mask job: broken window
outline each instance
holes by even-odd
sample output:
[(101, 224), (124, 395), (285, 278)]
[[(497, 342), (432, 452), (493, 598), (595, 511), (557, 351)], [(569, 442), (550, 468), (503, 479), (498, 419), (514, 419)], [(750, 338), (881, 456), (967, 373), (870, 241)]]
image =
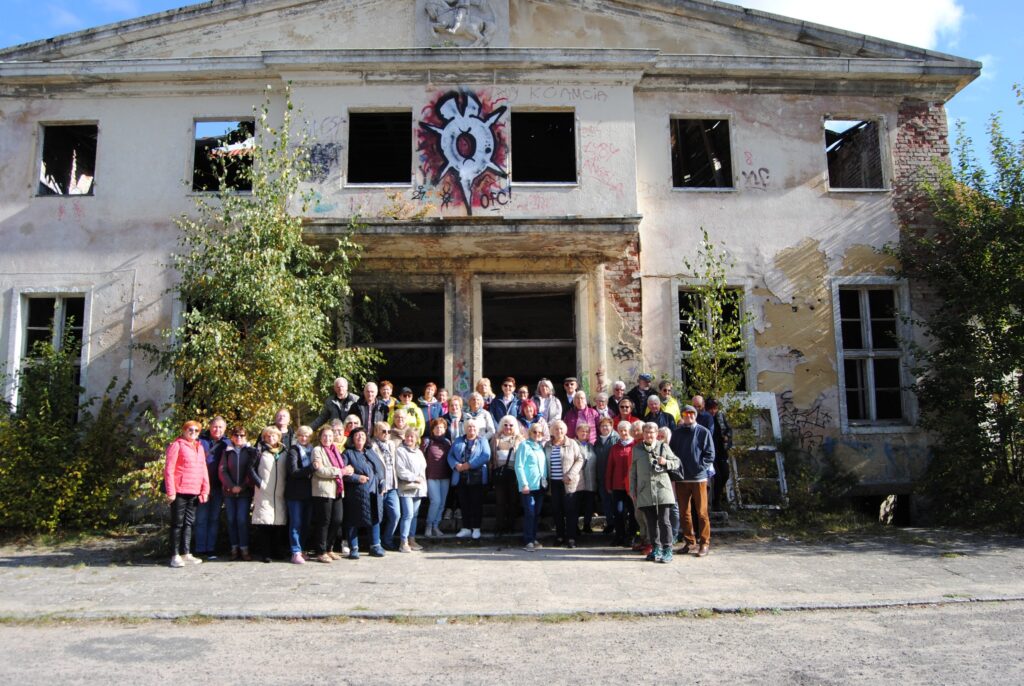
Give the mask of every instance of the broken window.
[(379, 290), (353, 293), (353, 340), (355, 344), (375, 348), (381, 352), (386, 361), (379, 367), (377, 378), (391, 380), (395, 387), (395, 395), (402, 386), (409, 386), (418, 395), (428, 380), (440, 384), (444, 373), (445, 327), (444, 292), (394, 292)]
[(410, 184), (412, 180), (412, 111), (401, 112), (354, 112), (349, 115), (348, 183)]
[(236, 120), (195, 121), (192, 191), (219, 191), (223, 180), (225, 190), (249, 191), (252, 187), (251, 175), (253, 162), (255, 124), (253, 119), (234, 119)]
[(729, 130), (728, 120), (671, 119), (671, 147), (673, 188), (733, 188)]
[(893, 288), (842, 287), (838, 289), (841, 348), (840, 352), (843, 362), (847, 419), (852, 423), (898, 422), (905, 418), (901, 377), (901, 353), (897, 330), (896, 292)]
[[(698, 294), (694, 291), (684, 288), (679, 291), (680, 318), (679, 322), (681, 367), (680, 376), (684, 387), (688, 385), (691, 367), (689, 362), (693, 349), (688, 337), (694, 330), (694, 326), (699, 326), (706, 332), (714, 334), (712, 317)], [(723, 302), (722, 311), (722, 320), (728, 324), (735, 326), (743, 321), (743, 310), (744, 294), (742, 288), (729, 289), (730, 297)], [(736, 391), (746, 391), (746, 351), (742, 346), (738, 346), (729, 352), (733, 360), (725, 371), (739, 372), (739, 384)]]
[(577, 182), (575, 119), (575, 112), (521, 112), (513, 111), (511, 115), (511, 177), (514, 182), (547, 183), (573, 183)]
[[(85, 306), (85, 297), (81, 295), (64, 295), (62, 296), (32, 296), (25, 299), (25, 314), (22, 332), (22, 359), (29, 365), (39, 354), (41, 345), (50, 345), (56, 351), (69, 344), (80, 352), (83, 341)], [(79, 355), (76, 360), (73, 383), (79, 385), (81, 377), (81, 360)]]
[(827, 119), (825, 123), (825, 139), (830, 189), (883, 189), (884, 185), (878, 122), (872, 121)]
[(93, 195), (98, 129), (97, 124), (81, 124), (79, 125), (43, 125), (42, 130), (42, 155), (38, 191), (39, 195)]
[(525, 292), (511, 291), (507, 288), (483, 289), (481, 296), (482, 312), (482, 338), (484, 374), (500, 379), (509, 376), (532, 383), (541, 378), (563, 378), (577, 375), (577, 347), (575, 309), (575, 293), (571, 291)]

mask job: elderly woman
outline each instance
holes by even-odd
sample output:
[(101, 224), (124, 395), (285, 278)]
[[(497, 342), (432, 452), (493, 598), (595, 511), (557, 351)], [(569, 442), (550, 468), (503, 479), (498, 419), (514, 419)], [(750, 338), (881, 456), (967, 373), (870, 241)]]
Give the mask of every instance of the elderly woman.
[(660, 428), (664, 427), (670, 430), (674, 430), (677, 424), (671, 415), (663, 410), (661, 399), (656, 395), (651, 395), (647, 400), (648, 409), (645, 418), (648, 422), (653, 422)]
[(572, 406), (569, 411), (565, 414), (564, 420), (566, 424), (569, 435), (576, 436), (576, 427), (580, 424), (585, 424), (589, 425), (590, 429), (588, 436), (588, 442), (592, 444), (596, 441), (597, 431), (597, 426), (600, 416), (596, 410), (588, 406), (586, 393), (582, 390), (576, 392), (573, 397)]
[(541, 427), (543, 436), (543, 442), (546, 443), (550, 438), (550, 436), (547, 422), (539, 416), (537, 406), (533, 400), (527, 400), (521, 403), (519, 420), (521, 427), (520, 433), (527, 436), (531, 427), (536, 424)]
[(610, 448), (605, 477), (605, 488), (612, 493), (614, 513), (614, 532), (613, 545), (630, 546), (637, 527), (634, 518), (633, 502), (629, 496), (629, 472), (632, 460), (632, 450), (634, 441), (630, 431), (631, 427), (630, 422), (622, 421), (617, 426), (619, 441)]
[(361, 530), (369, 532), (371, 544), (370, 554), (375, 557), (383, 557), (385, 553), (380, 541), (380, 524), (383, 512), (383, 483), (385, 468), (376, 452), (368, 448), (366, 430), (362, 427), (357, 427), (350, 436), (351, 447), (344, 452), (342, 457), (346, 465), (352, 467), (353, 472), (345, 477), (344, 520), (349, 542), (349, 559), (359, 559), (359, 534)]
[(430, 422), (428, 436), (424, 438), (421, 448), (426, 460), (427, 495), (429, 502), (425, 535), (429, 537), (442, 537), (440, 525), (451, 480), (452, 471), (447, 462), (447, 457), (452, 445), (447, 436), (447, 423), (442, 417)]
[(203, 561), (190, 553), (190, 546), (197, 505), (208, 500), (210, 485), (204, 448), (198, 439), (201, 425), (194, 421), (188, 421), (183, 424), (180, 436), (167, 447), (164, 474), (166, 497), (171, 507), (171, 527), (170, 534), (172, 554), (170, 566), (176, 568), (182, 567), (187, 563), (198, 564)]
[(624, 421), (631, 424), (640, 419), (633, 414), (633, 401), (627, 397), (623, 397), (618, 405), (618, 414), (612, 417), (616, 427), (617, 427), (619, 423)]
[(479, 393), (471, 393), (467, 400), (467, 408), (463, 415), (465, 419), (473, 419), (477, 421), (478, 433), (485, 441), (489, 441), (496, 431), (496, 427), (492, 416), (489, 411), (485, 408), (484, 401), (484, 397)]
[(263, 562), (268, 563), (279, 553), (286, 534), (287, 514), (285, 495), (287, 471), (287, 459), (285, 449), (281, 442), (281, 430), (277, 427), (272, 425), (265, 427), (261, 433), (261, 451), (256, 471), (257, 480), (253, 504), (252, 523), (256, 528), (258, 545)]
[(471, 537), (478, 540), (481, 535), (481, 528), (484, 489), (488, 482), (488, 463), (490, 459), (490, 448), (488, 442), (480, 433), (478, 419), (468, 419), (465, 423), (465, 434), (454, 441), (448, 456), (448, 463), (452, 470), (452, 486), (457, 488), (463, 515), (463, 526), (457, 534), (459, 538)]
[(578, 524), (576, 501), (576, 495), (583, 466), (583, 456), (578, 443), (567, 435), (567, 427), (565, 421), (557, 420), (550, 425), (551, 440), (545, 447), (550, 485), (551, 500), (556, 534), (556, 544), (575, 549)]
[(326, 427), (320, 431), (319, 444), (313, 450), (312, 506), (313, 514), (313, 527), (316, 535), (315, 544), (316, 560), (323, 563), (329, 563), (335, 559), (340, 559), (341, 555), (331, 550), (338, 539), (343, 520), (344, 477), (353, 473), (352, 467), (345, 465), (344, 460), (335, 443), (332, 428)]
[(543, 378), (538, 383), (536, 389), (537, 394), (534, 399), (538, 409), (538, 416), (545, 420), (549, 427), (552, 422), (562, 418), (562, 406), (560, 400), (554, 395), (553, 384), (549, 379)]
[(345, 417), (343, 425), (344, 436), (347, 438), (353, 429), (362, 426), (362, 418), (355, 414), (350, 414)]
[(638, 509), (644, 514), (653, 549), (646, 559), (656, 562), (667, 563), (672, 561), (672, 537), (670, 517), (671, 507), (676, 501), (673, 486), (668, 471), (679, 468), (680, 463), (666, 443), (657, 440), (658, 424), (648, 421), (644, 426), (642, 443), (634, 445), (630, 475), (630, 491)]
[(592, 525), (594, 510), (597, 504), (596, 492), (597, 494), (596, 453), (590, 441), (590, 425), (581, 422), (576, 428), (576, 438), (580, 448), (583, 461), (580, 481), (576, 492), (577, 508), (582, 517), (583, 523), (583, 533), (589, 534), (593, 533)]
[[(396, 469), (396, 448), (404, 439), (404, 432), (413, 427), (402, 425), (402, 434), (396, 434), (397, 428), (393, 429), (385, 422), (376, 422), (373, 428), (373, 436), (368, 445), (368, 449), (374, 451), (384, 466), (384, 471), (381, 477), (381, 486), (383, 506), (383, 515), (380, 526), (380, 537), (385, 550), (397, 550), (395, 539), (400, 517), (400, 501), (399, 484)], [(396, 409), (395, 415), (396, 423), (403, 415), (402, 410)]]
[(595, 454), (595, 473), (598, 498), (605, 521), (604, 534), (613, 536), (614, 528), (613, 524), (615, 519), (612, 492), (607, 488), (606, 477), (609, 457), (611, 449), (618, 440), (618, 436), (614, 430), (614, 423), (612, 419), (606, 417), (599, 421), (597, 439), (593, 446)]
[(539, 424), (534, 424), (530, 429), (526, 440), (521, 442), (516, 448), (514, 466), (517, 482), (520, 493), (524, 515), (523, 520), (523, 533), (524, 549), (531, 553), (541, 546), (537, 539), (537, 524), (540, 518), (544, 492), (547, 486), (547, 458), (542, 441), (543, 435)]
[(313, 447), (310, 442), (312, 435), (312, 428), (304, 425), (295, 430), (295, 442), (288, 448), (287, 459), (285, 497), (288, 519), (288, 532), (292, 564), (305, 564), (302, 550), (309, 528), (311, 509), (313, 461), (312, 457)]
[(419, 447), (419, 435), (413, 427), (406, 428), (403, 443), (395, 448), (395, 467), (398, 478), (401, 508), (399, 552), (407, 553), (416, 550), (422, 550), (422, 546), (418, 545), (415, 540), (416, 519), (422, 499), (427, 495), (426, 459)]
[(441, 417), (446, 421), (446, 433), (447, 437), (451, 443), (464, 434), (464, 415), (463, 400), (460, 396), (456, 395), (451, 397), (448, 404), (449, 408), (448, 412)]
[(613, 413), (608, 403), (609, 395), (604, 392), (600, 392), (595, 397), (595, 404), (594, 409), (597, 411), (599, 418), (611, 418)]
[(516, 506), (519, 498), (514, 466), (516, 449), (523, 439), (519, 431), (519, 421), (512, 415), (505, 415), (500, 419), (497, 432), (491, 439), (491, 454), (490, 471), (491, 481), (494, 485), (496, 508), (496, 534), (500, 536), (511, 534), (516, 514)]
[(229, 541), (231, 546), (231, 560), (250, 560), (249, 543), (250, 524), (249, 519), (259, 453), (255, 447), (248, 445), (245, 427), (237, 426), (231, 430), (231, 444), (224, 448), (219, 467), (219, 475), (225, 498)]
[(480, 394), (483, 408), (485, 409), (489, 408), (490, 403), (494, 398), (495, 396), (493, 392), (491, 380), (487, 377), (481, 377), (478, 381), (475, 387), (476, 392)]
[(417, 403), (428, 426), (430, 422), (439, 417), (446, 411), (443, 407), (441, 401), (436, 397), (437, 389), (437, 384), (431, 381), (425, 384), (421, 397), (417, 399)]

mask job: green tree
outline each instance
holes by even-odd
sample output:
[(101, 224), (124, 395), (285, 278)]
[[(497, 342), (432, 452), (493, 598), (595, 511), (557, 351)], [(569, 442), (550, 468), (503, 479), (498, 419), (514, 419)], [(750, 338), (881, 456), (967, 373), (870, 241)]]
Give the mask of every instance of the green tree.
[(687, 375), (686, 382), (689, 393), (721, 398), (736, 391), (740, 387), (746, 367), (742, 355), (746, 345), (744, 328), (751, 320), (750, 314), (743, 309), (743, 290), (729, 287), (725, 270), (731, 265), (726, 254), (712, 243), (706, 230), (702, 228), (702, 239), (698, 249), (696, 266), (684, 258), (685, 270), (696, 277), (697, 282), (683, 293), (682, 316), (686, 324), (682, 336), (691, 353), (687, 361)]
[(916, 350), (918, 382), (915, 389), (920, 402), (922, 425), (934, 433), (933, 458), (925, 485), (939, 507), (933, 508), (939, 517), (965, 524), (997, 523), (1020, 529), (1024, 521), (1024, 266), (1024, 141), (1012, 141), (1004, 132), (997, 115), (989, 123), (991, 172), (975, 157), (972, 142), (959, 127), (953, 163), (940, 166), (935, 180), (925, 187), (934, 213), (935, 229), (905, 231), (896, 253), (902, 262), (904, 275), (923, 283), (935, 301), (920, 322), (929, 342)]
[[(372, 350), (342, 347), (335, 322), (350, 296), (349, 279), (359, 255), (350, 230), (327, 246), (303, 240), (303, 221), (313, 201), (313, 193), (301, 184), (309, 177), (310, 165), (305, 136), (295, 140), (292, 130), (293, 108), (288, 90), (279, 127), (273, 124), (269, 86), (266, 99), (256, 112), (256, 132), (249, 166), (220, 166), (218, 190), (213, 196), (198, 196), (195, 215), (179, 217), (180, 249), (171, 262), (181, 278), (175, 290), (186, 309), (180, 325), (167, 332), (165, 345), (147, 348), (156, 358), (157, 370), (181, 380), (184, 390), (177, 407), (179, 417), (205, 417), (221, 413), (231, 422), (266, 422), (280, 406), (315, 406), (338, 373), (358, 378), (367, 376), (378, 357)], [(251, 187), (251, 193), (234, 192), (231, 180), (240, 178), (239, 188)]]

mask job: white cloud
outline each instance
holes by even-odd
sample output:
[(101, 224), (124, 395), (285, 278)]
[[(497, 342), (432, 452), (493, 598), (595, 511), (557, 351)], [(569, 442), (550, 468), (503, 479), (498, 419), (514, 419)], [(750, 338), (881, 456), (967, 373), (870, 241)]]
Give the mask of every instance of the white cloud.
[(74, 13), (67, 9), (58, 5), (51, 4), (48, 9), (50, 13), (50, 23), (57, 31), (69, 31), (84, 27), (84, 21)]
[(954, 44), (964, 13), (963, 7), (958, 0), (862, 0), (852, 3), (817, 0), (734, 0), (743, 6), (872, 36), (926, 48), (936, 48), (941, 37), (947, 44)]

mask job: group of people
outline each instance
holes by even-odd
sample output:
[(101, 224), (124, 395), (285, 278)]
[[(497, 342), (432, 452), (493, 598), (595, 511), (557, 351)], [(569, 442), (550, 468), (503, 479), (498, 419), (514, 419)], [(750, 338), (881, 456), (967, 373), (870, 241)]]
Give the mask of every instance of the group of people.
[(462, 519), (456, 538), (480, 539), (486, 493), (494, 491), (496, 535), (510, 535), (521, 511), (523, 548), (531, 552), (541, 547), (537, 533), (544, 502), (548, 500), (556, 544), (575, 549), (581, 534), (593, 534), (594, 513), (603, 513), (609, 543), (639, 549), (650, 561), (669, 562), (677, 552), (707, 556), (710, 544), (709, 498), (716, 507), (724, 506), (731, 432), (717, 401), (696, 396), (681, 408), (667, 379), (654, 388), (652, 375), (643, 374), (628, 393), (624, 382), (615, 381), (610, 393), (597, 393), (592, 404), (574, 376), (563, 380), (564, 395), (556, 394), (551, 380), (540, 379), (533, 394), (508, 376), (495, 394), (485, 377), (465, 399), (428, 382), (417, 401), (410, 387), (402, 387), (395, 398), (391, 382), (365, 383), (361, 397), (349, 392), (348, 381), (340, 376), (315, 421), (292, 430), (289, 410), (280, 409), (251, 445), (244, 426), (228, 427), (223, 417), (213, 417), (205, 431), (198, 421), (188, 421), (166, 451), (165, 488), (171, 511), (172, 568), (215, 558), (221, 510), (225, 510), (232, 560), (270, 559), (286, 555), (296, 564), (360, 558), (360, 536), (369, 541), (369, 555), (381, 558), (388, 550), (407, 553), (423, 549), (416, 541), (421, 503), (428, 502), (423, 535), (440, 539), (442, 521)]

